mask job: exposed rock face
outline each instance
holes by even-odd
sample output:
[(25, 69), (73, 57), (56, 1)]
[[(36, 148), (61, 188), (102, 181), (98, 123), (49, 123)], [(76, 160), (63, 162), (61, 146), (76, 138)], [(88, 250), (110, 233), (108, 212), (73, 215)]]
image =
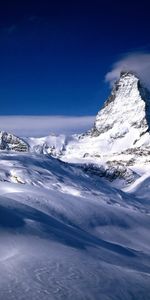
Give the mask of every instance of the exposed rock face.
[(121, 73), (120, 79), (116, 82), (114, 86), (110, 96), (104, 104), (104, 106), (97, 115), (93, 130), (92, 131), (92, 136), (98, 136), (109, 131), (109, 136), (115, 139), (124, 137), (128, 135), (130, 139), (130, 147), (135, 144), (140, 140), (141, 136), (145, 134), (149, 130), (150, 118), (150, 94), (146, 88), (142, 86), (138, 77), (134, 74), (130, 72)]
[(109, 161), (104, 165), (99, 166), (92, 164), (86, 164), (82, 166), (83, 170), (89, 174), (94, 175), (96, 175), (100, 177), (104, 177), (110, 181), (113, 181), (117, 179), (122, 180), (123, 180), (128, 184), (129, 184), (135, 181), (139, 176), (133, 171), (117, 161)]
[(29, 148), (28, 144), (20, 138), (17, 137), (13, 135), (6, 132), (0, 131), (0, 150), (12, 150), (20, 152), (27, 152)]

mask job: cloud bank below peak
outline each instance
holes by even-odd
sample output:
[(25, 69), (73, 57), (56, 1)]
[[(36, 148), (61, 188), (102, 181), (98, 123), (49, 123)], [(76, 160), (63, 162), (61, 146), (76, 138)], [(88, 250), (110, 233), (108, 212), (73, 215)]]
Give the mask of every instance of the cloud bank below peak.
[(133, 53), (133, 52), (125, 55), (119, 60), (113, 64), (112, 69), (111, 71), (106, 74), (105, 78), (106, 82), (110, 83), (111, 87), (115, 81), (119, 78), (121, 70), (122, 71), (131, 71), (135, 72), (147, 87), (150, 88), (150, 53), (146, 52), (137, 52)]
[(6, 131), (21, 137), (40, 137), (50, 135), (51, 133), (60, 134), (64, 134), (68, 135), (77, 133), (81, 133), (86, 131), (92, 127), (95, 117), (93, 116), (38, 116), (0, 116), (0, 130)]

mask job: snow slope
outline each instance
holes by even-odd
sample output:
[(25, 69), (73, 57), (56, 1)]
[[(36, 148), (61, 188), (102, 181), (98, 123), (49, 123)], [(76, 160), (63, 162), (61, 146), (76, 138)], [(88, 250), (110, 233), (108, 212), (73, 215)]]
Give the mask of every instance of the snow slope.
[[(24, 153), (15, 153), (1, 152), (0, 169), (1, 178), (0, 187), (0, 266), (1, 273), (0, 278), (0, 299), (10, 300), (39, 299), (47, 300), (60, 299), (73, 299), (77, 300), (84, 299), (99, 299), (110, 300), (127, 299), (146, 300), (150, 298), (150, 256), (149, 252), (150, 240), (149, 232), (150, 224), (149, 214), (150, 202), (139, 194), (139, 185), (127, 192), (113, 188), (108, 181), (96, 175), (85, 172), (77, 165), (69, 165), (47, 155)], [(142, 182), (140, 182), (140, 191), (142, 186)], [(143, 182), (143, 189), (145, 185), (145, 180)]]

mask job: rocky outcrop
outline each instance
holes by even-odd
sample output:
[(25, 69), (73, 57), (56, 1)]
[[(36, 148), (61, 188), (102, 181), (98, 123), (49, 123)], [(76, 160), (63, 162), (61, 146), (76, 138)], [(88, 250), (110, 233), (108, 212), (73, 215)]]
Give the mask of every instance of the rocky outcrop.
[(91, 164), (86, 164), (82, 166), (83, 170), (90, 175), (95, 175), (100, 177), (104, 177), (110, 181), (113, 181), (117, 179), (125, 181), (126, 184), (129, 184), (133, 182), (138, 178), (139, 178), (138, 174), (132, 170), (128, 168), (123, 164), (117, 161), (108, 161), (105, 165), (97, 166), (99, 165)]
[(21, 152), (27, 152), (29, 150), (29, 146), (28, 145), (24, 140), (13, 135), (3, 131), (0, 131), (0, 150), (11, 150)]

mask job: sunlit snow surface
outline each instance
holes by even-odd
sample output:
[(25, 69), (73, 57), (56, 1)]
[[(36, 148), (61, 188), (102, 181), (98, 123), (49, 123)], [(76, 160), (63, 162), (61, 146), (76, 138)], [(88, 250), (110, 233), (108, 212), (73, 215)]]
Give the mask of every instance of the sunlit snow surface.
[(149, 213), (150, 203), (149, 199), (150, 185), (150, 177), (148, 173), (140, 180), (122, 190), (112, 187), (111, 183), (102, 178), (83, 172), (76, 164), (70, 165), (45, 155), (27, 153), (23, 154), (1, 152), (0, 157), (0, 300), (37, 300), (69, 299), (76, 300), (112, 300), (125, 299), (146, 300), (150, 299), (150, 217)]

